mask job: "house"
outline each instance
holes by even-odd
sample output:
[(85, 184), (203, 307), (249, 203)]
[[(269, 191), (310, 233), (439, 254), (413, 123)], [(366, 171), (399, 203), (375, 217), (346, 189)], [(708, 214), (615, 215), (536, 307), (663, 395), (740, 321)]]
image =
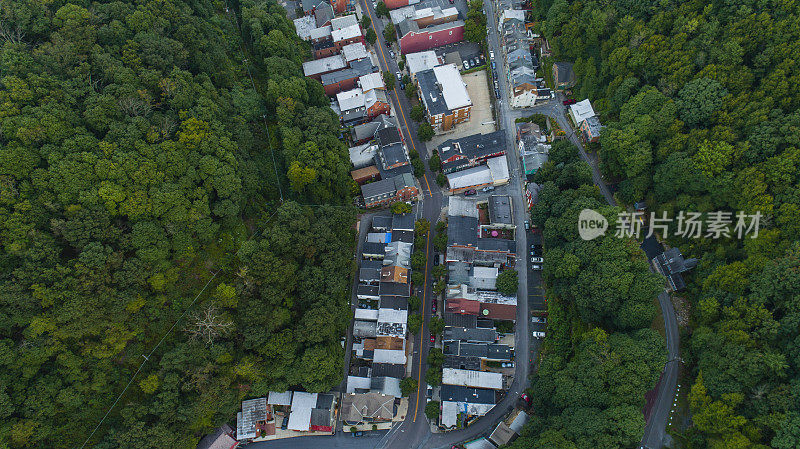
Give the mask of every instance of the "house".
[(452, 385), (477, 388), (481, 388), (499, 390), (503, 390), (503, 376), (501, 373), (467, 370), (448, 368), (443, 368), (442, 385)]
[(576, 78), (573, 69), (573, 64), (569, 62), (555, 62), (552, 67), (554, 87), (556, 91), (563, 91), (572, 88), (576, 82)]
[(347, 26), (339, 29), (332, 27), (331, 38), (336, 48), (341, 50), (344, 46), (358, 42), (364, 44), (364, 38), (360, 26), (357, 24)]
[(355, 126), (351, 132), (351, 139), (357, 146), (375, 138), (375, 135), (378, 130), (387, 127), (398, 127), (395, 119), (384, 114), (378, 116), (371, 121), (367, 123)]
[(410, 267), (410, 263), (413, 244), (396, 241), (392, 241), (386, 245), (384, 258), (383, 259), (383, 266), (385, 267), (392, 266), (403, 267), (407, 269)]
[(482, 303), (480, 305), (480, 309), (479, 316), (496, 320), (516, 321), (516, 304), (492, 303)]
[(380, 173), (378, 169), (373, 165), (371, 166), (361, 168), (351, 171), (351, 175), (353, 179), (358, 185), (362, 185), (368, 182), (380, 179)]
[(363, 338), (375, 338), (377, 335), (377, 322), (358, 320), (353, 320), (353, 336)]
[(359, 269), (359, 282), (363, 284), (370, 284), (377, 285), (381, 280), (381, 269), (365, 268), (363, 267)]
[(503, 185), (508, 183), (510, 174), (506, 155), (501, 155), (501, 156), (490, 158), (486, 160), (486, 164), (490, 170), (493, 184), (495, 186)]
[(374, 72), (372, 73), (364, 74), (358, 78), (357, 85), (365, 92), (375, 89), (385, 90), (385, 86), (383, 78), (380, 72)]
[(303, 62), (303, 67), (304, 75), (321, 81), (321, 75), (343, 69), (347, 66), (345, 59), (342, 55), (336, 55), (325, 58)]
[(371, 392), (369, 393), (353, 393), (345, 395), (342, 400), (341, 409), (341, 418), (347, 426), (352, 426), (360, 424), (367, 424), (391, 421), (395, 413), (394, 405), (395, 397)]
[(408, 283), (408, 268), (399, 266), (384, 266), (380, 271), (380, 282)]
[(379, 285), (379, 294), (381, 297), (386, 296), (393, 296), (406, 298), (410, 297), (410, 284), (405, 284), (389, 282), (381, 282)]
[(313, 16), (304, 16), (293, 20), (294, 26), (295, 26), (296, 34), (303, 40), (310, 41), (311, 31), (316, 28), (317, 28), (315, 20)]
[(419, 195), (419, 191), (413, 178), (409, 173), (404, 174), (360, 186), (364, 198), (365, 206), (369, 208), (387, 205), (397, 201), (407, 201)]
[(599, 120), (595, 115), (586, 119), (580, 123), (580, 128), (582, 139), (585, 143), (593, 143), (599, 141), (600, 132), (602, 127)]
[(378, 343), (381, 343), (375, 348), (395, 351), (403, 349), (404, 345), (403, 341), (405, 336), (408, 314), (408, 310), (388, 309), (378, 309), (377, 328)]
[(354, 14), (349, 14), (347, 15), (342, 15), (338, 17), (331, 19), (330, 24), (333, 30), (339, 30), (347, 28), (359, 24), (357, 16)]
[(237, 413), (237, 426), (236, 439), (240, 441), (246, 440), (254, 438), (258, 435), (260, 426), (273, 419), (272, 414), (272, 408), (267, 403), (267, 398), (258, 398), (256, 399), (246, 400), (242, 401), (242, 411)]
[(496, 427), (489, 437), (490, 441), (499, 447), (508, 444), (518, 437), (519, 435), (510, 428), (506, 423), (501, 421)]
[(239, 445), (239, 443), (234, 437), (234, 431), (228, 424), (224, 424), (220, 427), (212, 434), (206, 435), (198, 444), (196, 449), (233, 449)]
[(415, 231), (415, 218), (414, 214), (410, 213), (404, 214), (393, 214), (391, 227), (393, 232), (400, 231)]
[(441, 425), (448, 428), (456, 426), (459, 414), (470, 416), (483, 416), (495, 405), (495, 394), (494, 390), (486, 389), (482, 389), (451, 385), (442, 385), (440, 395), (442, 403), (441, 420)]
[(379, 293), (379, 286), (363, 285), (358, 285), (356, 289), (357, 298), (364, 300), (377, 300), (380, 298)]
[(477, 217), (467, 216), (450, 216), (448, 220), (447, 235), (448, 233), (448, 247), (476, 247), (478, 239), (478, 228), (479, 222)]
[[(357, 169), (366, 167), (374, 164), (374, 158), (378, 150), (378, 145), (371, 143), (367, 143), (348, 148), (350, 160), (353, 166)], [(371, 122), (366, 124), (357, 126), (356, 128), (365, 126), (370, 124)]]
[(385, 309), (408, 310), (408, 298), (401, 296), (383, 295), (385, 296), (380, 297), (379, 303), (379, 307)]
[[(314, 45), (318, 44), (329, 43), (329, 46), (319, 47), (322, 48), (327, 48), (332, 47), (333, 44), (331, 39), (331, 35), (332, 29), (330, 25), (327, 25), (313, 29), (309, 33), (309, 41)], [(321, 57), (315, 52), (315, 60)], [(328, 55), (336, 54), (334, 51)]]
[(367, 116), (370, 120), (382, 114), (388, 115), (391, 111), (391, 104), (386, 95), (386, 91), (374, 89), (365, 92), (365, 104)]
[(349, 63), (350, 67), (321, 75), (320, 80), (323, 85), (326, 95), (333, 96), (343, 91), (351, 90), (355, 88), (357, 83), (362, 77), (373, 73), (375, 69), (370, 59), (362, 59), (353, 61)]
[(346, 45), (341, 48), (341, 52), (345, 59), (348, 64), (354, 61), (360, 60), (365, 58), (369, 58), (369, 54), (363, 42), (356, 42), (351, 44)]
[(473, 105), (464, 82), (457, 67), (449, 64), (435, 67), (431, 69), (417, 73), (418, 94), (425, 108), (428, 121), (435, 130), (448, 131), (458, 124), (469, 121), (471, 110)]
[(476, 166), (486, 161), (487, 159), (505, 154), (505, 148), (506, 144), (505, 133), (502, 129), (488, 134), (476, 134), (456, 139), (451, 139), (444, 142), (437, 148), (442, 164), (442, 170), (444, 174), (450, 173), (467, 168)]
[(455, 20), (451, 22), (442, 23), (424, 28), (420, 28), (416, 21), (410, 19), (406, 19), (396, 27), (400, 36), (399, 43), (402, 54), (414, 53), (459, 42), (463, 40), (465, 24), (464, 20)]
[(350, 1), (346, 0), (331, 0), (331, 3), (336, 14), (341, 14), (347, 11), (348, 10), (348, 6), (352, 6)]
[(513, 208), (510, 197), (506, 195), (491, 195), (488, 200), (488, 212), (490, 227), (508, 229), (514, 229), (515, 227), (513, 223)]
[(539, 125), (532, 123), (519, 123), (517, 126), (517, 141), (518, 151), (522, 158), (524, 173), (527, 175), (532, 175), (548, 160), (550, 145), (546, 145), (546, 137), (542, 135)]
[(653, 259), (655, 269), (667, 278), (669, 291), (680, 291), (684, 290), (686, 286), (682, 274), (683, 273), (690, 270), (696, 266), (699, 260), (695, 258), (685, 259), (681, 253), (680, 248), (672, 247)]
[(414, 243), (414, 231), (409, 231), (400, 230), (398, 231), (392, 231), (392, 242), (397, 241), (405, 243)]
[(408, 6), (390, 11), (390, 19), (393, 24), (397, 25), (406, 20), (410, 20), (416, 23), (419, 29), (453, 21), (458, 18), (458, 12), (457, 8), (453, 7), (444, 8), (440, 5), (436, 4), (431, 5), (418, 3), (418, 4)]
[(379, 232), (382, 231), (390, 231), (391, 229), (393, 217), (384, 215), (375, 215), (372, 220), (372, 229)]
[(476, 343), (493, 343), (497, 340), (498, 336), (497, 332), (493, 329), (489, 328), (465, 327), (455, 326), (446, 326), (442, 336), (442, 340), (445, 341), (457, 340)]
[(472, 288), (484, 290), (496, 290), (496, 282), (499, 271), (497, 267), (488, 267), (474, 266), (469, 270), (468, 280), (469, 284)]
[(415, 53), (409, 53), (405, 55), (407, 68), (412, 80), (416, 79), (416, 74), (419, 72), (431, 69), (441, 64), (439, 58), (434, 51), (429, 50)]
[[(312, 51), (314, 59), (320, 59), (331, 56), (336, 55), (338, 51), (331, 40), (329, 38), (319, 39), (312, 43)], [(330, 28), (329, 26), (326, 28)]]
[(573, 120), (576, 125), (578, 125), (585, 120), (592, 117), (595, 117), (595, 113), (589, 100), (585, 99), (572, 105), (570, 105), (569, 114)]

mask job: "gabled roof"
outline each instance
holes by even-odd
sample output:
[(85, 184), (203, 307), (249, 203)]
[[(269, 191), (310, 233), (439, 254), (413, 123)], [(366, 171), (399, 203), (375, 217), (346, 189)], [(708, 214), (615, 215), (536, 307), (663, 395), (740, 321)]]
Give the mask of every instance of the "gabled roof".
[(379, 304), (381, 309), (387, 309), (408, 310), (408, 297), (389, 295), (385, 295), (380, 297)]
[(364, 93), (359, 87), (348, 91), (341, 92), (336, 95), (340, 110), (343, 112), (353, 109), (365, 107), (366, 101)]
[(591, 103), (589, 99), (585, 99), (570, 106), (570, 113), (579, 125), (583, 120), (585, 120), (596, 115), (592, 107)]
[(391, 420), (394, 415), (394, 396), (383, 395), (379, 393), (365, 393), (361, 394), (348, 394), (343, 398), (342, 403), (341, 415), (343, 420), (349, 422), (361, 422), (367, 420)]
[(362, 194), (367, 202), (372, 198), (379, 196), (396, 193), (395, 184), (394, 179), (383, 179), (378, 181), (366, 184), (361, 187)]

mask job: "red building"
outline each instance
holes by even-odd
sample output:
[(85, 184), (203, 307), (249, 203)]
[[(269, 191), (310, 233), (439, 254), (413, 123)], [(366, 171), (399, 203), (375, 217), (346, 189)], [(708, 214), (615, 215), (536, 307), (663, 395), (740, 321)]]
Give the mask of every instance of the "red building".
[(336, 14), (341, 14), (345, 12), (347, 8), (347, 0), (331, 0), (331, 4)]
[(459, 20), (419, 29), (415, 22), (410, 20), (405, 20), (398, 26), (401, 36), (399, 40), (401, 53), (405, 54), (418, 52), (462, 41), (464, 36), (464, 21)]
[(384, 2), (389, 9), (394, 9), (410, 5), (408, 0), (384, 0)]

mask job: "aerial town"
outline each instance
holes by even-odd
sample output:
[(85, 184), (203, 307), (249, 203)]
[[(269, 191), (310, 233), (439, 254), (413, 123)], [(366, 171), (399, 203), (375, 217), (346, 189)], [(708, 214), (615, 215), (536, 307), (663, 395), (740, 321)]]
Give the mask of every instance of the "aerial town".
[(800, 449), (800, 26), (800, 3), (745, 0), (722, 2), (635, 2), (619, 0), (0, 0), (0, 449), (321, 449), (660, 449)]

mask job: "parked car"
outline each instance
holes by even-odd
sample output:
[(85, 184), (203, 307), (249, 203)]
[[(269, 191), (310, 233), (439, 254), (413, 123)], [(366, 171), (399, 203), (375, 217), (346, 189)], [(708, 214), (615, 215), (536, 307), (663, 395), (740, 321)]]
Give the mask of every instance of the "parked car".
[(434, 335), (436, 334), (430, 334), (430, 341), (431, 343), (435, 343), (436, 336)]
[(534, 263), (544, 263), (543, 258), (539, 257), (532, 257), (531, 262)]
[(397, 81), (402, 81), (402, 75), (400, 71), (397, 71), (396, 74)]
[(546, 323), (546, 318), (542, 317), (535, 317), (535, 316), (531, 318), (531, 322), (534, 323), (542, 323), (542, 324)]
[(434, 266), (440, 265), (439, 264), (439, 259), (437, 255), (435, 255), (433, 259), (433, 262)]
[(283, 429), (287, 429), (289, 420), (289, 416), (287, 415), (285, 415), (282, 421), (280, 428)]
[(469, 69), (470, 67), (470, 65), (469, 60), (464, 60), (463, 62), (463, 66), (465, 70)]
[(524, 223), (525, 229), (528, 230), (530, 229), (530, 224), (528, 220), (527, 219)]
[(473, 62), (473, 66), (476, 66), (480, 64), (480, 59), (481, 58), (478, 57), (474, 58)]
[(531, 269), (536, 271), (540, 271), (542, 270), (542, 266), (537, 264), (535, 264), (531, 266)]
[(389, 53), (391, 58), (393, 59), (395, 58), (395, 54), (393, 50), (391, 49), (389, 49)]
[(495, 94), (497, 99), (501, 98), (500, 97), (500, 94), (498, 89), (495, 89)]
[(400, 82), (399, 85), (400, 89), (403, 90), (405, 89), (405, 84), (402, 82)]
[(545, 332), (532, 332), (532, 336), (535, 338), (545, 338)]
[(529, 396), (525, 393), (523, 393), (520, 398), (526, 403), (529, 404), (531, 403), (531, 400)]
[(362, 431), (355, 431), (357, 432), (352, 432), (353, 437), (360, 437), (364, 435), (364, 432)]
[(486, 192), (494, 190), (496, 188), (493, 186), (487, 186), (483, 188), (482, 187), (481, 191)]
[(489, 55), (490, 55), (490, 59), (494, 59), (494, 55), (493, 51), (490, 50)]
[(502, 362), (501, 365), (502, 368), (513, 368), (514, 366), (514, 362)]
[(496, 80), (498, 78), (497, 71), (493, 69), (492, 72), (493, 78)]
[(492, 61), (491, 65), (493, 70), (497, 68), (496, 67), (495, 61)]
[(472, 196), (477, 194), (477, 191), (474, 189), (470, 189), (464, 192), (464, 196)]
[(567, 99), (562, 102), (564, 106), (565, 105), (571, 105), (576, 103), (577, 101), (574, 99)]

